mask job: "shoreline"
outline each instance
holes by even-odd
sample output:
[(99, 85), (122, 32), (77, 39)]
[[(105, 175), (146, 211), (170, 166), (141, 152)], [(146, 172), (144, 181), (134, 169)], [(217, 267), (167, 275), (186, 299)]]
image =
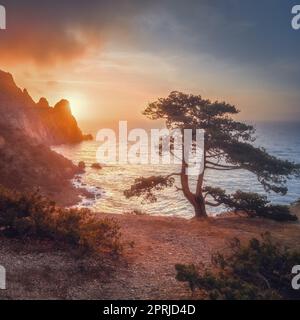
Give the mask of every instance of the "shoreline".
[[(81, 203), (83, 203), (82, 207), (89, 209), (89, 202), (93, 202), (97, 200), (97, 197), (101, 197), (103, 194), (103, 190), (97, 187), (90, 185), (84, 185), (82, 182), (82, 175), (85, 173), (76, 173), (73, 178), (69, 180), (67, 185), (62, 186), (60, 191), (48, 192), (45, 194), (51, 199), (55, 201), (59, 205), (65, 207), (81, 207)], [(225, 211), (218, 214), (208, 214), (208, 218), (234, 217), (242, 216), (229, 211)], [(145, 210), (145, 214), (142, 214), (142, 216), (154, 217), (173, 218), (183, 219), (188, 220), (193, 219), (193, 217), (162, 215), (154, 215), (148, 214)], [(290, 204), (291, 212), (297, 216), (299, 220), (295, 224), (300, 224), (300, 203), (298, 204)], [(102, 213), (100, 214), (123, 215), (127, 215), (140, 216), (137, 214), (130, 214), (125, 211), (122, 213)], [(100, 213), (95, 211), (91, 211), (94, 213)], [(84, 205), (85, 202), (88, 205)]]
[(50, 199), (54, 201), (60, 206), (66, 207), (70, 207), (75, 206), (79, 204), (81, 200), (81, 197), (89, 197), (92, 195), (88, 191), (82, 188), (77, 188), (72, 185), (70, 180), (69, 185), (65, 186), (60, 186), (62, 187), (58, 190), (46, 190), (48, 191), (43, 194)]

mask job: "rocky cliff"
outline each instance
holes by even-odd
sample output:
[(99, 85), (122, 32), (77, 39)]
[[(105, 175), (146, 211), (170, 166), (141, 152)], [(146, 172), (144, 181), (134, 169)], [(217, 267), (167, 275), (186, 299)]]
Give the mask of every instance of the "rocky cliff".
[(44, 194), (64, 205), (74, 204), (81, 192), (72, 187), (70, 179), (81, 170), (69, 160), (51, 150), (49, 145), (65, 143), (75, 143), (92, 137), (84, 136), (78, 126), (76, 120), (72, 115), (68, 101), (62, 100), (53, 107), (50, 107), (46, 99), (42, 97), (39, 102), (35, 103), (26, 90), (22, 90), (16, 86), (12, 76), (8, 73), (0, 71), (0, 185), (21, 191), (32, 191), (38, 188)]
[(8, 128), (0, 125), (0, 183), (8, 188), (15, 189), (20, 191), (40, 189), (43, 193), (51, 196), (55, 193), (63, 192), (64, 189), (70, 187), (70, 179), (81, 170), (69, 160), (51, 150), (48, 146), (37, 142), (33, 139), (23, 135), (22, 131)]
[(93, 138), (89, 135), (83, 135), (76, 121), (71, 112), (70, 106), (68, 100), (62, 100), (53, 107), (49, 106), (48, 102), (45, 98), (41, 98), (38, 103), (34, 102), (26, 89), (22, 90), (17, 87), (11, 74), (0, 71), (0, 125), (14, 129), (18, 129), (28, 136), (35, 139), (40, 142), (49, 145), (67, 143), (74, 143)]

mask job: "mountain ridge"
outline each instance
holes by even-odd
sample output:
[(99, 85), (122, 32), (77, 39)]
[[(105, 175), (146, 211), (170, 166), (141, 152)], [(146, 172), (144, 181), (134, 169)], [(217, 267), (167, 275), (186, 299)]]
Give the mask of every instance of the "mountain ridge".
[(64, 99), (60, 100), (54, 107), (50, 106), (46, 98), (42, 97), (36, 104), (26, 89), (21, 90), (16, 84), (11, 74), (0, 70), (0, 113), (1, 111), (0, 124), (15, 129), (20, 129), (28, 136), (35, 139), (39, 142), (50, 145), (69, 143), (76, 143), (92, 139), (92, 135), (84, 135), (80, 129), (75, 118), (72, 114), (69, 102)]
[(83, 135), (74, 116), (72, 115), (69, 102), (63, 99), (51, 108), (46, 98), (42, 98), (36, 103), (26, 89), (21, 89), (15, 84), (12, 74), (0, 71), (0, 185), (23, 192), (39, 190), (43, 194), (56, 201), (61, 205), (72, 205), (78, 202), (81, 194), (85, 193), (84, 190), (77, 189), (72, 185), (71, 180), (75, 175), (81, 172), (80, 168), (69, 160), (51, 150), (50, 146), (55, 144), (70, 143), (78, 143), (87, 139), (92, 139), (91, 135)]

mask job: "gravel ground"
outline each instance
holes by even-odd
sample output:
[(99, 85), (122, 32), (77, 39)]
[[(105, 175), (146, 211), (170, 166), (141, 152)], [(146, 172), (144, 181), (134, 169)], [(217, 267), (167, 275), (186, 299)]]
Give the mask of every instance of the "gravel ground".
[(226, 250), (228, 240), (236, 236), (245, 241), (266, 231), (271, 232), (273, 237), (281, 242), (293, 247), (300, 247), (300, 224), (283, 224), (257, 219), (250, 219), (235, 217), (227, 217), (202, 221), (173, 218), (125, 215), (105, 215), (112, 216), (118, 220), (122, 228), (123, 239), (127, 244), (121, 257), (117, 259), (112, 257), (88, 258), (80, 258), (76, 253), (66, 249), (59, 248), (53, 243), (42, 241), (23, 241), (0, 238), (0, 265), (6, 266), (7, 274), (7, 290), (0, 290), (0, 299), (181, 299), (192, 298), (186, 285), (175, 280), (174, 264), (179, 263), (194, 263), (207, 268), (210, 264), (210, 257), (212, 252)]

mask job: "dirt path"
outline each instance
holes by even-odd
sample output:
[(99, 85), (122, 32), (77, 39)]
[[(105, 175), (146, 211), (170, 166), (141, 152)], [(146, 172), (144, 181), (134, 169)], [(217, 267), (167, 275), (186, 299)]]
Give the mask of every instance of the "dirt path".
[(124, 256), (118, 261), (107, 258), (101, 260), (89, 259), (77, 259), (71, 254), (53, 247), (50, 243), (24, 243), (0, 238), (0, 263), (6, 267), (8, 275), (7, 280), (8, 291), (0, 291), (0, 298), (53, 299), (170, 299), (190, 298), (190, 294), (185, 284), (178, 283), (175, 279), (174, 264), (179, 263), (192, 263), (209, 265), (211, 253), (217, 250), (226, 250), (226, 242), (233, 237), (238, 237), (245, 240), (269, 230), (275, 238), (292, 246), (300, 246), (300, 226), (290, 224), (282, 225), (275, 222), (237, 218), (223, 218), (200, 221), (172, 218), (122, 215), (114, 215), (122, 227), (123, 239), (129, 242), (134, 241), (134, 247), (127, 246), (124, 252)]

